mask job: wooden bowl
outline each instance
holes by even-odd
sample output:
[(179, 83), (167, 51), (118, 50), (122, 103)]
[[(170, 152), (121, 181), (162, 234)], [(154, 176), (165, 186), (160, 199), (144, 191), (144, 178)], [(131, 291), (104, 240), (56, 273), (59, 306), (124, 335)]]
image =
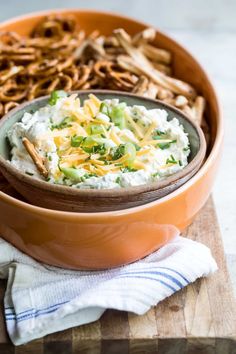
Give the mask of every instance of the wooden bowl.
[(114, 189), (78, 189), (66, 186), (51, 184), (45, 181), (38, 180), (31, 176), (29, 176), (17, 169), (9, 163), (10, 151), (6, 136), (7, 132), (15, 122), (21, 120), (25, 112), (33, 112), (46, 105), (48, 101), (48, 96), (40, 98), (24, 103), (8, 113), (0, 122), (0, 170), (12, 186), (30, 202), (36, 205), (50, 209), (78, 212), (97, 212), (118, 210), (133, 207), (156, 200), (170, 193), (183, 184), (195, 174), (199, 168), (204, 158), (206, 150), (206, 145), (203, 133), (199, 127), (180, 111), (160, 101), (150, 99), (131, 94), (120, 92), (97, 90), (89, 91), (77, 91), (79, 97), (82, 102), (88, 98), (88, 94), (93, 93), (101, 100), (113, 98), (117, 98), (121, 101), (125, 102), (129, 105), (140, 105), (144, 106), (148, 109), (165, 109), (168, 113), (168, 121), (176, 117), (183, 126), (189, 137), (191, 152), (188, 165), (178, 172), (162, 180), (147, 184), (133, 187)]
[[(147, 255), (168, 242), (191, 223), (207, 200), (212, 189), (219, 165), (223, 139), (223, 119), (219, 102), (212, 82), (204, 70), (190, 53), (170, 37), (158, 30), (156, 32), (155, 44), (172, 52), (174, 76), (191, 83), (207, 101), (206, 116), (210, 129), (211, 143), (207, 153), (207, 159), (195, 175), (173, 192), (155, 201), (132, 208), (109, 212), (95, 213), (76, 213), (50, 210), (32, 205), (22, 200), (19, 196), (11, 194), (8, 189), (0, 193), (0, 233), (3, 238), (28, 255), (42, 262), (60, 267), (78, 269), (98, 269), (114, 267), (132, 262)], [(45, 16), (54, 13), (66, 15), (71, 14), (75, 16), (80, 26), (88, 33), (96, 29), (105, 35), (110, 35), (115, 28), (122, 27), (132, 35), (146, 28), (148, 25), (127, 17), (109, 13), (76, 9), (59, 10), (34, 13), (16, 18), (0, 24), (0, 30), (15, 31), (23, 35), (28, 35), (36, 24)]]

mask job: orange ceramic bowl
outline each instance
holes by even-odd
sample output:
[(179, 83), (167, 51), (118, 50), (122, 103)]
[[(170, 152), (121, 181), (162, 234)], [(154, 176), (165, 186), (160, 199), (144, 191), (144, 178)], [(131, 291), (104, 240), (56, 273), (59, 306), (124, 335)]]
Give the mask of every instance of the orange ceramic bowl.
[[(194, 58), (183, 48), (167, 36), (157, 31), (156, 42), (158, 46), (170, 50), (173, 54), (174, 75), (194, 85), (207, 101), (207, 110), (206, 114), (211, 130), (211, 143), (207, 160), (195, 176), (174, 192), (154, 202), (133, 208), (113, 212), (91, 213), (75, 213), (55, 211), (34, 206), (1, 192), (0, 197), (0, 234), (7, 240), (26, 253), (38, 260), (46, 263), (62, 267), (78, 269), (98, 269), (112, 267), (131, 262), (143, 257), (163, 245), (190, 224), (209, 196), (217, 170), (222, 145), (223, 131), (221, 114), (215, 91), (207, 75)], [(56, 10), (43, 13), (33, 14), (11, 20), (0, 25), (0, 30), (16, 31), (26, 36), (43, 16), (54, 13), (72, 14), (77, 17), (80, 26), (88, 32), (99, 29), (102, 34), (109, 35), (114, 28), (122, 27), (132, 35), (143, 29), (147, 25), (125, 17), (107, 13), (102, 13), (91, 11), (69, 10)]]

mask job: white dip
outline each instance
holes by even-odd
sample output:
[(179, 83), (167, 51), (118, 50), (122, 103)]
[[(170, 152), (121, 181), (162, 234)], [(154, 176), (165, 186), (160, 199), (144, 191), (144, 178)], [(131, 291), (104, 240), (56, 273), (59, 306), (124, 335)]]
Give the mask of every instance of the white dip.
[(92, 94), (82, 107), (78, 98), (74, 95), (67, 97), (60, 92), (54, 92), (48, 105), (31, 114), (26, 112), (21, 121), (14, 124), (8, 133), (8, 137), (12, 148), (11, 164), (20, 170), (36, 178), (45, 180), (40, 174), (28, 152), (22, 142), (22, 138), (26, 137), (34, 146), (39, 156), (43, 157), (45, 166), (48, 171), (47, 182), (67, 185), (78, 188), (92, 188), (96, 189), (130, 187), (149, 183), (162, 179), (179, 171), (185, 167), (188, 162), (187, 158), (190, 152), (188, 137), (177, 119), (167, 120), (167, 111), (159, 109), (148, 110), (143, 106), (127, 106), (115, 99), (102, 102)]

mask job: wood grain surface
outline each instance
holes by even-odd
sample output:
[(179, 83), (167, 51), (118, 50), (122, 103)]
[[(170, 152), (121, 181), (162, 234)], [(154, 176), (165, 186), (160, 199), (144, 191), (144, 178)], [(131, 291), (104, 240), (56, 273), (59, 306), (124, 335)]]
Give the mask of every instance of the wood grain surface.
[[(163, 354), (193, 354), (197, 353), (208, 354), (236, 354), (236, 305), (226, 265), (221, 237), (218, 226), (213, 203), (211, 197), (194, 222), (185, 233), (186, 237), (203, 243), (210, 247), (219, 267), (218, 271), (213, 276), (199, 280), (159, 304), (143, 316), (137, 316), (133, 314), (111, 310), (107, 311), (98, 322), (50, 335), (23, 346), (15, 347), (11, 344), (6, 334), (1, 306), (0, 323), (0, 354), (78, 354), (83, 353), (90, 354), (150, 354), (154, 353)], [(1, 304), (4, 293), (5, 282), (0, 281), (0, 296)]]

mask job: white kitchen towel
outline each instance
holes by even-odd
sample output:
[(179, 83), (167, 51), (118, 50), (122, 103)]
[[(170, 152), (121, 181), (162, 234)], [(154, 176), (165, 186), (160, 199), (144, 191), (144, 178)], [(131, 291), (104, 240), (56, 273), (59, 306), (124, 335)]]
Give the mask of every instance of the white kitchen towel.
[(8, 279), (4, 301), (5, 315), (8, 333), (13, 343), (19, 345), (53, 332), (95, 321), (103, 314), (106, 309), (114, 309), (132, 312), (139, 315), (143, 314), (159, 302), (202, 276), (207, 276), (216, 271), (217, 267), (209, 249), (200, 243), (178, 236), (171, 242), (142, 260), (129, 265), (103, 271), (74, 271), (61, 269), (42, 264), (27, 256), (5, 241), (0, 238), (0, 278)]

